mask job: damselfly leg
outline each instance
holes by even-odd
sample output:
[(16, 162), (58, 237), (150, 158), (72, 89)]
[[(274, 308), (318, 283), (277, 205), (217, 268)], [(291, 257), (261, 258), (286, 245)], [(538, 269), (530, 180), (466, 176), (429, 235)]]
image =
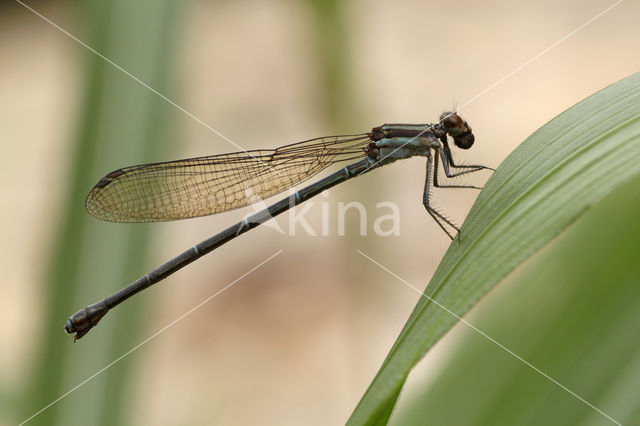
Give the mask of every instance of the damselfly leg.
[[(452, 185), (439, 183), (438, 179), (439, 171), (439, 158), (442, 159), (442, 163), (445, 175), (448, 179), (486, 169), (494, 170), (488, 167), (480, 165), (471, 165), (459, 166), (455, 164), (446, 140), (445, 138), (442, 145), (439, 149), (435, 149), (436, 153), (433, 157), (430, 152), (427, 156), (427, 169), (425, 185), (423, 197), (423, 203), (427, 211), (432, 217), (443, 231), (453, 240), (454, 236), (450, 233), (445, 224), (454, 229), (460, 242), (460, 230), (454, 223), (435, 208), (430, 201), (430, 181), (433, 180), (433, 187), (439, 188), (483, 189), (473, 185)], [(452, 172), (453, 168), (459, 169), (459, 172)]]
[(462, 175), (473, 172), (483, 170), (489, 170), (496, 171), (493, 168), (481, 165), (477, 165), (473, 164), (469, 165), (456, 165), (453, 158), (446, 136), (440, 139), (442, 143), (442, 148), (440, 154), (443, 161), (443, 164), (447, 164), (451, 169), (458, 169), (458, 172), (450, 173), (445, 167), (445, 172), (448, 178)]
[(459, 229), (455, 224), (436, 209), (430, 202), (430, 188), (431, 180), (434, 179), (434, 187), (437, 179), (433, 178), (438, 174), (434, 164), (433, 156), (430, 151), (427, 154), (427, 159), (426, 176), (423, 197), (423, 204), (429, 214), (443, 231), (453, 240), (454, 237), (447, 228), (445, 224), (456, 230), (459, 236)]

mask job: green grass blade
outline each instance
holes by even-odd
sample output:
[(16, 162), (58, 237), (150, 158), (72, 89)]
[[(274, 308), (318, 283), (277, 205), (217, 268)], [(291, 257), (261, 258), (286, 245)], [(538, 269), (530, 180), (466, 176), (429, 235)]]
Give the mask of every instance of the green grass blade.
[[(490, 179), (471, 210), (462, 229), (462, 242), (453, 241), (424, 293), (462, 318), (484, 295), (518, 266), (572, 224), (591, 206), (622, 184), (640, 174), (640, 74), (635, 74), (593, 95), (561, 114), (530, 136), (503, 162)], [(425, 354), (458, 320), (453, 316), (425, 298), (421, 298), (376, 376), (348, 421), (352, 425), (381, 423), (388, 420), (389, 407), (397, 398), (398, 393), (411, 369)]]
[[(40, 315), (42, 330), (33, 353), (37, 354), (31, 384), (22, 397), (16, 422), (25, 420), (131, 348), (139, 339), (146, 299), (138, 299), (107, 322), (101, 323), (100, 331), (76, 343), (64, 331), (63, 326), (70, 314), (121, 287), (147, 271), (146, 261), (151, 227), (129, 227), (103, 223), (89, 216), (84, 207), (84, 200), (89, 190), (101, 176), (118, 167), (133, 163), (165, 158), (170, 136), (170, 123), (166, 115), (173, 109), (137, 82), (94, 53), (76, 43), (52, 27), (50, 37), (61, 37), (85, 64), (85, 84), (78, 114), (77, 133), (69, 155), (67, 190), (60, 217), (59, 230), (50, 253), (51, 266), (43, 280), (44, 312)], [(78, 30), (79, 24), (68, 27), (71, 33), (160, 92), (170, 95), (172, 53), (181, 10), (177, 2), (145, 0), (131, 4), (122, 1), (104, 2), (94, 1), (76, 3), (79, 22), (86, 26), (86, 32)], [(29, 425), (80, 424), (86, 425), (121, 424), (127, 419), (135, 359), (129, 359), (52, 405), (29, 421)]]
[[(640, 413), (640, 322), (640, 266), (637, 249), (640, 243), (640, 175), (595, 205), (579, 221), (511, 275), (475, 309), (471, 323), (620, 423), (630, 426)], [(420, 424), (429, 419), (430, 424), (494, 425), (615, 425), (613, 421), (541, 375), (463, 324), (457, 331), (455, 351), (429, 386), (422, 385), (419, 392), (401, 399), (397, 412), (392, 419), (392, 424)]]

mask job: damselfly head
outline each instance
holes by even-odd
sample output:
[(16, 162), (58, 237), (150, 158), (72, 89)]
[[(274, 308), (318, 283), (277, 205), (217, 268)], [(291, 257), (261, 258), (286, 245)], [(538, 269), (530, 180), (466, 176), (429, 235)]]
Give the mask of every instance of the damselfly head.
[(447, 134), (453, 138), (456, 146), (462, 149), (469, 149), (473, 144), (475, 140), (471, 127), (455, 112), (443, 112), (440, 117), (440, 122)]

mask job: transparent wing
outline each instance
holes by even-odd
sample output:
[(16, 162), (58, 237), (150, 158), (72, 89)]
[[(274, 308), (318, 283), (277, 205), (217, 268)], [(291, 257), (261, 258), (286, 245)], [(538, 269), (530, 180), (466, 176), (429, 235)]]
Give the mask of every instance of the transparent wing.
[(102, 220), (118, 222), (145, 222), (174, 220), (214, 214), (245, 206), (277, 194), (304, 181), (334, 163), (364, 157), (364, 149), (370, 141), (368, 134), (316, 138), (270, 150), (255, 150), (127, 167), (111, 172), (99, 181), (90, 192), (85, 203), (88, 212)]

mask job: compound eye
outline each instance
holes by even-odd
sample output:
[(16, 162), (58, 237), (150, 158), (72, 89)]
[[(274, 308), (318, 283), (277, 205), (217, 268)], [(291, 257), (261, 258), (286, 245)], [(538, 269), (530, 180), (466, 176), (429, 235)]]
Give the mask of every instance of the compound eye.
[(457, 114), (451, 113), (444, 117), (442, 121), (442, 125), (443, 125), (446, 131), (453, 131), (458, 128), (460, 128), (464, 126), (464, 122), (462, 120)]
[(473, 133), (469, 130), (469, 131), (461, 133), (461, 134), (455, 137), (454, 138), (454, 142), (456, 146), (462, 149), (469, 149), (473, 144), (475, 140)]

